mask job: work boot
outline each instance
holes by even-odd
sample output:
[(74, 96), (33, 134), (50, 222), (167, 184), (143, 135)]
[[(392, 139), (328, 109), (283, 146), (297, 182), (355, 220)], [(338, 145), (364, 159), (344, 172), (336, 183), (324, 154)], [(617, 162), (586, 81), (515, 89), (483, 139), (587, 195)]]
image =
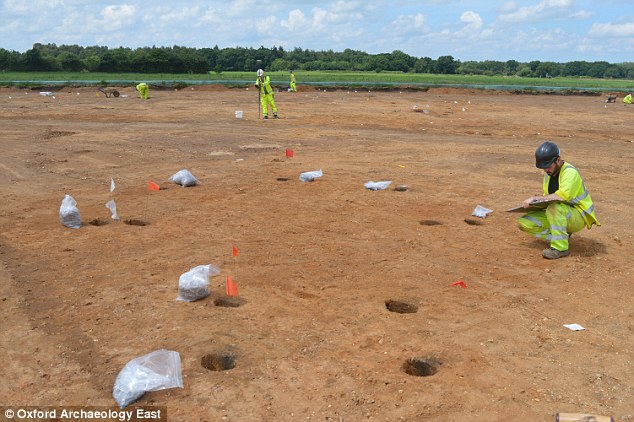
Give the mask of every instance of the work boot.
[(274, 116), (275, 119), (279, 119), (278, 115), (275, 113)]
[(263, 117), (264, 119), (268, 119), (268, 115), (264, 115)]
[(545, 249), (542, 254), (545, 259), (550, 259), (552, 260), (557, 259), (568, 256), (569, 254), (569, 250), (561, 251), (555, 249), (551, 247), (552, 248)]

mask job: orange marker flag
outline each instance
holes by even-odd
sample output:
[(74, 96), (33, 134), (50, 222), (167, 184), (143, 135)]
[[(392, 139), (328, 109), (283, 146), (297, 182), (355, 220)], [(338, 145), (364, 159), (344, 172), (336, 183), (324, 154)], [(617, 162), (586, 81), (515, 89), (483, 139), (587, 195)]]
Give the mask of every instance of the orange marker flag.
[(150, 191), (151, 190), (158, 191), (160, 190), (160, 186), (155, 183), (151, 181), (148, 182), (149, 186)]
[(231, 277), (227, 277), (226, 282), (226, 292), (227, 296), (237, 296), (238, 294), (238, 288), (237, 283), (234, 282)]
[(452, 282), (451, 286), (459, 286), (463, 288), (464, 289), (468, 288), (467, 287), (465, 282), (461, 280), (458, 281), (453, 283)]
[(239, 252), (238, 248), (233, 245), (232, 246), (232, 257), (237, 257)]
[(286, 149), (286, 158), (292, 158), (294, 155), (294, 151), (290, 149)]

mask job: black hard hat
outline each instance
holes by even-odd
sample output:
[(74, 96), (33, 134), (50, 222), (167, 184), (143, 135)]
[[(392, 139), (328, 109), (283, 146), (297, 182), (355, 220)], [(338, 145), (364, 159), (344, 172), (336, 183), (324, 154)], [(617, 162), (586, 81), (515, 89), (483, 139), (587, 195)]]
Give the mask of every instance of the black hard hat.
[(546, 141), (539, 146), (535, 151), (536, 167), (540, 169), (545, 169), (549, 167), (560, 155), (560, 151), (558, 147), (555, 143), (550, 141)]

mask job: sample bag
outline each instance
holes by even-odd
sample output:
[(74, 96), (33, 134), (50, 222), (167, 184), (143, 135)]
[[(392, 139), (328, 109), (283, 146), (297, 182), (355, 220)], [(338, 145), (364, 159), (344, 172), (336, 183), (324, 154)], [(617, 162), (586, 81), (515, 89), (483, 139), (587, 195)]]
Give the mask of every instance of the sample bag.
[(178, 352), (161, 349), (129, 361), (119, 373), (115, 381), (113, 392), (113, 396), (120, 407), (122, 409), (138, 399), (146, 392), (178, 387), (183, 388), (180, 354)]
[(364, 184), (364, 188), (371, 190), (384, 190), (388, 188), (392, 182), (393, 181), (383, 181), (377, 182), (369, 181)]
[(493, 210), (484, 207), (480, 205), (477, 205), (475, 209), (473, 210), (472, 215), (477, 217), (484, 218), (489, 214), (493, 212)]
[(198, 184), (198, 180), (187, 170), (183, 169), (171, 176), (169, 180), (184, 187), (194, 186)]
[(66, 194), (62, 201), (59, 214), (60, 218), (60, 222), (65, 226), (71, 228), (80, 228), (82, 223), (79, 211), (77, 207), (77, 203), (72, 196)]
[(114, 200), (109, 200), (105, 205), (105, 207), (109, 209), (111, 212), (111, 218), (114, 220), (119, 220), (119, 217), (117, 213), (116, 204)]
[(192, 302), (203, 298), (209, 296), (209, 290), (208, 285), (209, 277), (218, 275), (220, 273), (220, 269), (212, 264), (200, 265), (191, 269), (187, 272), (181, 275), (179, 279), (178, 296), (176, 300), (188, 302)]
[(316, 178), (322, 177), (323, 173), (321, 169), (314, 171), (304, 172), (300, 174), (299, 179), (303, 182), (311, 182)]

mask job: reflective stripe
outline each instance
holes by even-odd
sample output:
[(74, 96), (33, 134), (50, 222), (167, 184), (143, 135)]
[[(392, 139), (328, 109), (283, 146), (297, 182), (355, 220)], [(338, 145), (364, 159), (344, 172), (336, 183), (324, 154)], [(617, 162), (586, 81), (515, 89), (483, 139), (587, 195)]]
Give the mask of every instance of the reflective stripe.
[[(563, 173), (566, 178), (570, 178), (574, 179), (573, 185), (569, 188), (575, 191), (569, 193), (577, 196), (565, 202), (568, 205), (579, 211), (585, 223), (586, 227), (590, 228), (594, 224), (600, 225), (595, 215), (595, 209), (591, 199), (591, 196), (577, 169), (569, 163), (565, 163), (560, 173), (560, 178)], [(550, 178), (547, 174), (544, 176), (543, 189), (544, 193), (548, 192), (548, 183)], [(576, 172), (576, 175), (566, 173), (570, 168)], [(573, 217), (570, 217), (569, 221), (572, 221)]]
[(570, 208), (569, 207), (568, 212), (566, 217), (567, 221), (568, 219), (569, 221), (572, 216), (572, 213)]
[(564, 232), (568, 229), (566, 227), (556, 226), (552, 225), (554, 226), (551, 226), (551, 231), (559, 231)]
[(526, 216), (521, 217), (532, 222), (538, 227), (542, 227), (542, 223), (537, 219), (531, 216), (526, 215)]
[[(550, 229), (547, 228), (542, 231), (535, 234), (535, 237), (541, 239), (549, 240), (550, 236)], [(541, 224), (540, 225), (541, 227)]]
[(565, 163), (569, 165), (564, 168), (564, 171), (568, 169), (571, 169), (577, 172), (578, 173), (579, 173), (577, 169), (572, 165), (569, 163)]
[(550, 236), (550, 239), (551, 241), (556, 240), (565, 240), (569, 238), (568, 234), (566, 232), (566, 234), (555, 236)]
[(586, 188), (583, 193), (569, 201), (569, 203), (574, 204), (576, 204), (580, 202), (584, 199), (590, 194)]

